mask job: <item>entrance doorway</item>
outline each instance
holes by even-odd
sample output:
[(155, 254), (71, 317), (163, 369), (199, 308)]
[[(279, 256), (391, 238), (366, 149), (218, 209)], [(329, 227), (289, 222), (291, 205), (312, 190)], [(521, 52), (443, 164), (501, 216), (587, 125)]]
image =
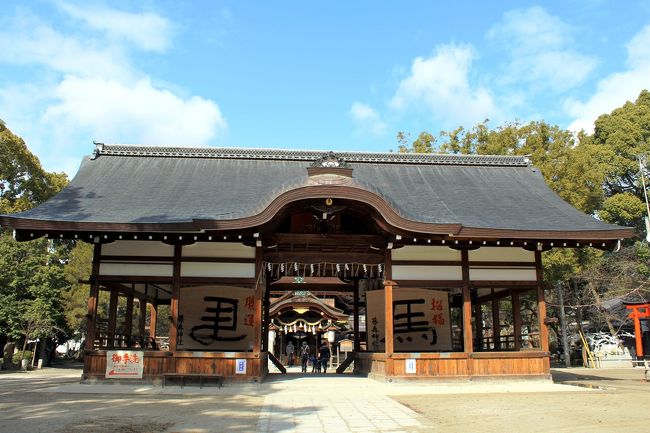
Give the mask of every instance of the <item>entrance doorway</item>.
[(352, 362), (345, 363), (347, 358), (353, 356), (356, 347), (363, 347), (363, 335), (365, 328), (365, 320), (360, 320), (358, 299), (355, 295), (358, 283), (352, 280), (348, 281), (333, 277), (281, 277), (266, 287), (269, 293), (267, 307), (264, 312), (267, 326), (266, 340), (268, 347), (269, 358), (268, 367), (269, 374), (286, 374), (351, 373), (354, 367)]

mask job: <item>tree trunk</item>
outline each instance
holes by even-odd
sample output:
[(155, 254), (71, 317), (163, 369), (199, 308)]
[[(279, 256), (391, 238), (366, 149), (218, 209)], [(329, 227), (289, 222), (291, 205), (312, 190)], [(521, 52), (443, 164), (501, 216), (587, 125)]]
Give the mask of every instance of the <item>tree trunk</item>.
[(564, 355), (565, 365), (567, 368), (571, 366), (570, 357), (569, 347), (568, 342), (568, 328), (565, 313), (563, 291), (564, 291), (563, 284), (559, 283), (557, 286), (559, 296), (560, 308), (560, 319), (562, 339), (562, 345), (565, 356)]
[(595, 300), (598, 310), (602, 313), (605, 320), (607, 324), (611, 336), (616, 336), (617, 333), (615, 328), (613, 325), (610, 314), (608, 313), (602, 305), (602, 299), (595, 288), (594, 288), (592, 282), (588, 282), (587, 286)]

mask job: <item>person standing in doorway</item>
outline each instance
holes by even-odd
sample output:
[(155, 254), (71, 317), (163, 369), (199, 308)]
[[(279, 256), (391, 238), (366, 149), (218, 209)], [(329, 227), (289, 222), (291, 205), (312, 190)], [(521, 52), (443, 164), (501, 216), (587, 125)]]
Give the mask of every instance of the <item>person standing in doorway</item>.
[(328, 362), (331, 356), (331, 352), (330, 349), (326, 343), (323, 343), (323, 344), (320, 349), (319, 354), (319, 360), (322, 370), (323, 373), (326, 373)]
[(302, 373), (306, 373), (307, 371), (307, 365), (309, 360), (310, 350), (310, 349), (306, 341), (304, 341), (300, 349), (299, 353), (301, 360)]
[(295, 349), (292, 342), (290, 340), (287, 346), (286, 350), (288, 361), (288, 365), (289, 367), (293, 366)]

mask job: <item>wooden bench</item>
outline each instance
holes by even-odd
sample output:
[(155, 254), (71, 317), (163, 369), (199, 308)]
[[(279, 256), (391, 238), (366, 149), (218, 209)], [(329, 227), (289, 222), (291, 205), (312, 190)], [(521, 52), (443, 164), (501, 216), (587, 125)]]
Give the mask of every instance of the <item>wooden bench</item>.
[(202, 388), (205, 379), (214, 379), (218, 380), (218, 385), (221, 389), (223, 382), (223, 376), (214, 374), (206, 373), (163, 373), (163, 379), (162, 386), (165, 387), (168, 378), (179, 378), (181, 383), (181, 389), (184, 386), (186, 378), (198, 379), (199, 381), (200, 388)]

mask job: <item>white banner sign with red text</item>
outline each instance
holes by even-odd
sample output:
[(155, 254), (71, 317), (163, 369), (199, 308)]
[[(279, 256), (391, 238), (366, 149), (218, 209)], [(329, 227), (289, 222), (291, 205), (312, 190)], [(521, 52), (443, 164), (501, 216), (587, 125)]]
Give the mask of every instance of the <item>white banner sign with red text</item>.
[(105, 377), (109, 379), (125, 379), (123, 378), (141, 379), (143, 375), (143, 365), (144, 351), (128, 350), (108, 350), (106, 357), (106, 372)]

